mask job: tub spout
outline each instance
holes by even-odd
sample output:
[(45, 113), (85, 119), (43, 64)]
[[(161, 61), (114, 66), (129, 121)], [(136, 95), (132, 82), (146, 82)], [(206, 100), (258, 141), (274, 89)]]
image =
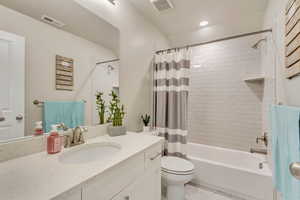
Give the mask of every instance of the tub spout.
[(255, 148), (251, 148), (250, 151), (250, 153), (255, 153), (267, 155), (267, 149), (261, 149)]

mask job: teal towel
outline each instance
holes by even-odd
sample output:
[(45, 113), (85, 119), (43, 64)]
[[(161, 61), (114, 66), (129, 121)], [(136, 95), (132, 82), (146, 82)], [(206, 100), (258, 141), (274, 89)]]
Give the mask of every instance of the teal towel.
[(293, 162), (299, 162), (300, 160), (299, 128), (299, 123), (300, 109), (291, 107), (283, 106), (272, 106), (270, 111), (271, 115), (271, 123), (272, 145), (272, 155), (273, 159), (274, 181), (275, 186), (282, 195), (284, 200), (300, 200), (300, 182), (291, 175), (289, 169), (289, 165)]
[(43, 121), (44, 131), (47, 133), (51, 131), (51, 125), (62, 123), (64, 123), (67, 127), (71, 128), (75, 128), (76, 126), (80, 126), (84, 125), (84, 113), (85, 115), (84, 106), (84, 102), (82, 101), (78, 102), (72, 101), (74, 102), (55, 102), (46, 101), (44, 104), (43, 117)]

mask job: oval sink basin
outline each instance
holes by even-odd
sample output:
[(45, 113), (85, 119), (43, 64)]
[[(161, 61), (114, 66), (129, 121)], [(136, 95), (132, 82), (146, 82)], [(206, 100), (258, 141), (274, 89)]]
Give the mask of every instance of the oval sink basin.
[(79, 146), (78, 148), (72, 149), (69, 151), (64, 153), (59, 156), (59, 161), (63, 163), (70, 164), (82, 164), (95, 161), (103, 161), (110, 158), (115, 155), (115, 154), (121, 150), (121, 145), (117, 143), (109, 142), (102, 142), (100, 143), (94, 143), (82, 145), (82, 147)]

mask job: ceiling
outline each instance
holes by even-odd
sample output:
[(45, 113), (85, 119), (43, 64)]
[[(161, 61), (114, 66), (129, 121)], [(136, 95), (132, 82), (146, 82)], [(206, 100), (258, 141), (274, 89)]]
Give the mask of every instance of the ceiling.
[(110, 24), (83, 8), (73, 0), (0, 0), (0, 4), (15, 10), (38, 20), (40, 20), (42, 15), (47, 15), (58, 20), (62, 22), (67, 25), (61, 29), (88, 40), (101, 45), (112, 50), (118, 55), (119, 49), (119, 30)]
[[(130, 0), (135, 7), (148, 19), (154, 23), (171, 41), (173, 45), (181, 45), (192, 42), (209, 40), (212, 39), (217, 39), (214, 37), (223, 37), (234, 34), (237, 34), (254, 31), (261, 29), (265, 10), (268, 2), (268, 0), (171, 0), (175, 8), (162, 12), (155, 10), (149, 0)], [(199, 23), (204, 20), (209, 21), (209, 26), (201, 29), (200, 30)]]

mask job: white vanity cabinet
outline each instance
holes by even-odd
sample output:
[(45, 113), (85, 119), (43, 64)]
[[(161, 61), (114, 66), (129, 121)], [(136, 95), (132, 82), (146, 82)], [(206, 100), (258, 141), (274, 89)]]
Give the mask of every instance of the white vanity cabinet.
[(154, 171), (150, 170), (152, 171), (149, 171), (143, 176), (137, 179), (134, 183), (127, 187), (117, 195), (113, 197), (113, 199), (111, 200), (160, 200), (161, 196), (161, 190), (160, 181), (161, 177), (160, 176), (160, 172), (158, 172), (158, 170)]
[[(61, 154), (48, 155), (46, 152), (42, 152), (1, 163), (0, 164), (0, 182), (0, 199), (11, 200), (88, 200), (161, 200), (161, 164), (162, 138), (134, 133), (130, 133), (121, 137), (114, 137), (102, 136), (89, 139), (86, 144), (72, 149), (64, 149)], [(98, 147), (103, 143), (108, 144), (115, 143), (122, 147), (117, 152), (102, 160), (101, 154), (92, 154), (98, 156), (90, 162), (89, 160), (85, 161), (75, 160), (80, 157), (75, 156), (74, 163), (69, 163), (63, 162), (66, 155), (79, 155), (73, 154), (90, 148), (90, 144), (94, 144)], [(48, 168), (47, 173), (37, 173), (38, 169)], [(33, 184), (28, 184), (27, 180), (22, 177), (31, 177)], [(89, 154), (80, 154), (80, 156), (87, 156), (91, 158)], [(14, 192), (11, 192), (11, 188), (14, 188)]]
[(161, 176), (160, 169), (151, 169), (146, 172), (144, 176), (138, 179), (135, 183), (130, 186), (130, 200), (160, 200), (161, 196)]
[(160, 155), (161, 151), (161, 144), (149, 148), (145, 151), (134, 156), (112, 168), (100, 175), (88, 181), (83, 185), (82, 190), (82, 200), (160, 200), (161, 194), (161, 177), (160, 173), (161, 169), (161, 163), (160, 165), (161, 157)]
[(146, 151), (144, 155), (145, 157), (145, 166), (144, 164), (145, 169), (143, 174), (139, 177), (130, 185), (112, 199), (113, 200), (160, 200), (161, 198), (161, 155), (160, 157), (161, 152), (161, 148), (160, 146), (156, 146), (156, 147), (151, 148), (147, 151)]
[(58, 197), (51, 199), (54, 200), (82, 200), (81, 195), (82, 197), (82, 188), (80, 187), (78, 187), (76, 188), (64, 193), (65, 194), (59, 195)]

